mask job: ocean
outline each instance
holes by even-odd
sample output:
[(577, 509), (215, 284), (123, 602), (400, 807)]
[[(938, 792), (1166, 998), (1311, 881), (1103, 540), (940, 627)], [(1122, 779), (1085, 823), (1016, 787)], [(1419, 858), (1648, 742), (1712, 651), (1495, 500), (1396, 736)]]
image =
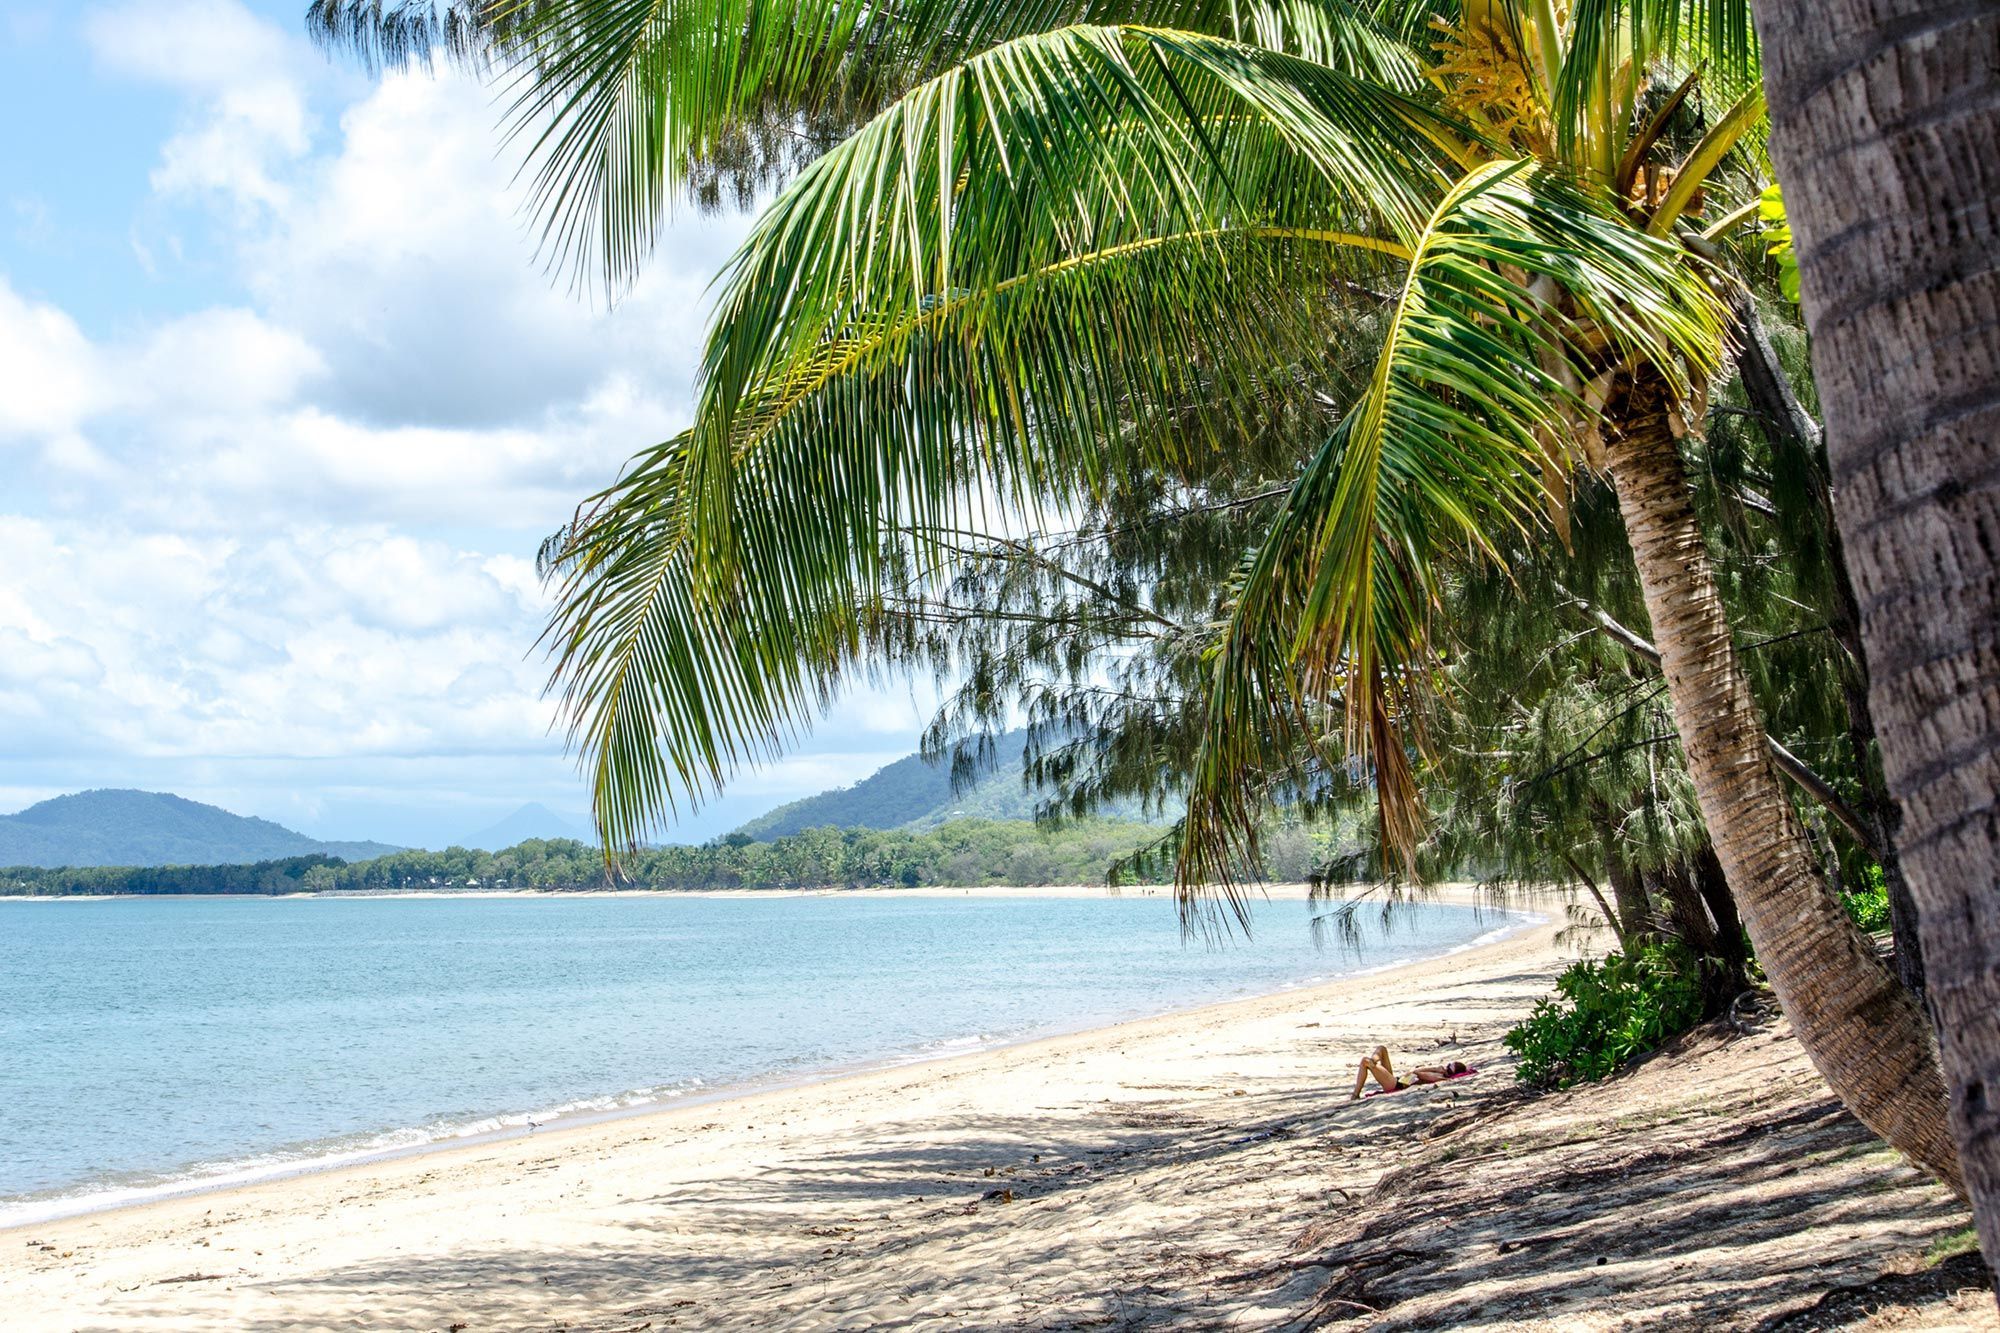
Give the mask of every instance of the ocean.
[(1304, 902), (1259, 903), (1254, 936), (1215, 947), (1183, 940), (1170, 899), (1132, 894), (1061, 898), (835, 895), (750, 897), (654, 896), (171, 898), (0, 901), (0, 1226), (399, 1151), (862, 1068), (913, 1061), (1304, 985), (1461, 948), (1512, 924), (1509, 915), (1429, 904), (1402, 909), (1387, 930), (1367, 911), (1361, 941), (1316, 943)]

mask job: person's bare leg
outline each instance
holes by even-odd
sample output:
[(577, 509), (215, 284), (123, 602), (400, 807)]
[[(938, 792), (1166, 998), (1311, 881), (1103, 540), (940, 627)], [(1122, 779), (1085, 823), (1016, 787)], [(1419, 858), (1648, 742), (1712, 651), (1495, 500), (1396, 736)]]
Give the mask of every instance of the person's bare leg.
[(1351, 1100), (1360, 1099), (1368, 1078), (1372, 1075), (1385, 1091), (1398, 1091), (1398, 1084), (1386, 1047), (1378, 1047), (1372, 1054), (1364, 1055), (1361, 1059)]

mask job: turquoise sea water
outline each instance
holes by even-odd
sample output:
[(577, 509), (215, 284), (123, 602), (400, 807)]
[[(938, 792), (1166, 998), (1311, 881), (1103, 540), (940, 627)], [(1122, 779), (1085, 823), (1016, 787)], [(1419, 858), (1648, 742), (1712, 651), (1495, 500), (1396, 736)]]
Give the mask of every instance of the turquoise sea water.
[(335, 1161), (848, 1068), (930, 1057), (1294, 986), (1459, 948), (1510, 924), (1504, 916), (1451, 907), (1415, 907), (1356, 947), (1314, 948), (1305, 903), (1260, 905), (1254, 938), (1213, 949), (1183, 942), (1171, 902), (1147, 896), (1027, 899), (847, 896), (750, 898), (568, 896), (509, 898), (147, 898), (86, 901), (0, 900), (0, 1225)]

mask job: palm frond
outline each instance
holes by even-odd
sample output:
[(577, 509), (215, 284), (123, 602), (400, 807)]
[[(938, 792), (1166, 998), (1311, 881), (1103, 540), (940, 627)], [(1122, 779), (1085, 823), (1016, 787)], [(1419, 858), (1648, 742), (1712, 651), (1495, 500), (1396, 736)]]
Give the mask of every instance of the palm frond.
[(751, 387), (787, 373), (864, 319), (908, 319), (942, 302), (991, 300), (1011, 281), (1095, 254), (1196, 234), (1238, 235), (1258, 226), (1347, 237), (1395, 254), (1420, 223), (1451, 173), (1444, 156), (1465, 133), (1423, 103), (1294, 56), (1192, 33), (1077, 27), (1003, 44), (913, 91), (812, 168), (768, 210), (723, 279), (718, 314), (704, 366), (703, 421), (732, 428)]
[[(758, 617), (735, 616), (698, 596), (699, 581), (690, 569), (684, 467), (689, 436), (685, 433), (647, 452), (615, 485), (594, 498), (544, 547), (542, 564), (557, 584), (559, 606), (542, 638), (553, 657), (571, 749), (588, 757), (595, 817), (609, 850), (633, 847), (684, 803), (698, 804), (719, 790), (720, 780), (743, 764), (777, 753), (785, 736), (766, 734), (773, 710), (759, 694), (766, 672), (757, 667), (760, 655), (781, 645), (757, 638)], [(817, 678), (831, 691), (842, 658), (828, 652)], [(781, 651), (799, 652), (789, 640)]]
[(490, 29), (504, 34), (494, 53), (512, 91), (507, 118), (528, 159), (525, 171), (550, 263), (579, 275), (599, 273), (614, 290), (636, 275), (689, 168), (728, 147), (746, 124), (793, 128), (803, 138), (816, 120), (850, 124), (926, 78), (1002, 41), (1071, 24), (1135, 19), (1199, 31), (1225, 31), (1233, 21), (1225, 0), (916, 0), (892, 5), (833, 0), (794, 0), (780, 5), (742, 0), (493, 0), (483, 14)]
[(446, 58), (498, 73), (508, 91), (510, 133), (526, 155), (524, 172), (551, 266), (622, 288), (646, 258), (676, 192), (736, 156), (744, 134), (798, 140), (808, 157), (822, 147), (828, 125), (838, 135), (916, 84), (1000, 43), (1073, 25), (1136, 23), (1269, 45), (1412, 94), (1420, 89), (1410, 16), (1431, 8), (1323, 0), (1270, 0), (1258, 5), (1215, 0), (911, 0), (893, 5), (831, 0), (719, 0), (312, 0), (306, 25), (321, 46), (350, 53), (371, 69)]
[(1140, 451), (1157, 467), (1214, 437), (1214, 425), (1295, 392), (1345, 271), (1373, 274), (1400, 255), (1428, 191), (1444, 180), (1430, 111), (1297, 58), (1191, 34), (1073, 29), (1007, 44), (920, 88), (806, 172), (762, 220), (726, 281), (694, 431), (647, 456), (579, 522), (550, 639), (574, 740), (596, 770), (605, 831), (628, 842), (671, 806), (670, 790), (701, 800), (741, 764), (777, 752), (854, 666), (858, 608), (872, 593), (887, 532), (979, 526), (993, 513), (1087, 495), (1122, 451)]
[(1699, 192), (1707, 186), (1713, 173), (1742, 140), (1765, 123), (1765, 102), (1762, 86), (1755, 86), (1720, 117), (1677, 167), (1674, 179), (1647, 222), (1647, 232), (1656, 236), (1668, 235), (1673, 225), (1689, 208)]
[(1417, 94), (1425, 88), (1423, 70), (1431, 63), (1423, 48), (1430, 39), (1429, 23), (1445, 6), (1416, 4), (1371, 7), (1337, 0), (1265, 0), (1239, 9), (1229, 35), (1259, 47), (1288, 53), (1406, 94)]
[(1636, 92), (1648, 75), (1658, 70), (1703, 71), (1705, 85), (1726, 99), (1735, 101), (1758, 80), (1758, 49), (1747, 0), (1575, 0), (1568, 17), (1560, 67), (1555, 76), (1551, 102), (1561, 155), (1567, 160), (1578, 161), (1579, 144), (1595, 143), (1601, 158), (1590, 163), (1608, 178), (1615, 169), (1622, 142), (1635, 128)]
[[(1672, 247), (1635, 232), (1612, 205), (1561, 176), (1518, 162), (1494, 164), (1468, 176), (1437, 208), (1417, 243), (1372, 383), (1297, 482), (1284, 512), (1253, 559), (1216, 653), (1207, 737), (1193, 778), (1177, 882), (1185, 920), (1210, 925), (1214, 898), (1240, 921), (1244, 908), (1235, 867), (1256, 864), (1258, 772), (1306, 751), (1371, 765), (1384, 845), (1410, 858), (1424, 826), (1409, 755), (1435, 660), (1431, 624), (1440, 566), (1455, 552), (1491, 559), (1496, 535), (1534, 523), (1548, 439), (1562, 439), (1593, 410), (1575, 392), (1580, 325), (1600, 329), (1612, 363), (1635, 358), (1682, 371), (1682, 387), (1718, 364), (1722, 319), (1714, 298)], [(1344, 716), (1342, 745), (1327, 744), (1316, 714), (1332, 706)], [(1557, 304), (1534, 292), (1539, 279), (1565, 294)]]

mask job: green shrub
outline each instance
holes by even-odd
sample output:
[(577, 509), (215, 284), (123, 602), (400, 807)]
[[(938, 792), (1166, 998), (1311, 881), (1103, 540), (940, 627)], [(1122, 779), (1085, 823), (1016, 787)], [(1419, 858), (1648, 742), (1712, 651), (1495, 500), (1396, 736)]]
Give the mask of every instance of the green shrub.
[(1604, 1077), (1635, 1057), (1657, 1048), (1670, 1038), (1695, 1026), (1705, 1015), (1700, 961), (1683, 944), (1671, 943), (1645, 946), (1634, 958), (1612, 953), (1601, 962), (1581, 961), (1568, 968), (1556, 982), (1556, 996), (1539, 1002), (1529, 1017), (1506, 1034), (1504, 1043), (1519, 1055), (1518, 1079), (1539, 1087), (1557, 1088)]
[(1885, 881), (1879, 866), (1871, 866), (1863, 888), (1841, 894), (1843, 906), (1850, 917), (1861, 930), (1873, 932), (1890, 929), (1890, 913)]

